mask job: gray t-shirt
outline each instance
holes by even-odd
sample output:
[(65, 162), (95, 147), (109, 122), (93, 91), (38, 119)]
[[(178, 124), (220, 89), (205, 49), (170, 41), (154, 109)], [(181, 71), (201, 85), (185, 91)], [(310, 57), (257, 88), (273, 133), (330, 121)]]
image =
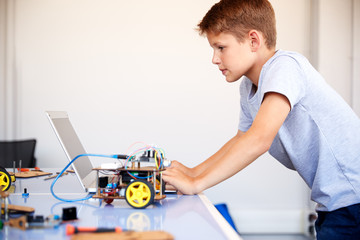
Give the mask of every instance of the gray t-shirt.
[(246, 132), (250, 127), (260, 107), (265, 93), (270, 92), (277, 92), (287, 97), (291, 106), (291, 111), (276, 136), (270, 148), (269, 153), (285, 166), (298, 172), (312, 190), (311, 199), (318, 203), (317, 210), (322, 211), (330, 211), (353, 204), (360, 203), (360, 120), (344, 100), (331, 88), (311, 65), (306, 58), (297, 53), (278, 50), (275, 55), (264, 64), (261, 72), (257, 90), (249, 79), (245, 77), (240, 84), (241, 108), (239, 130)]

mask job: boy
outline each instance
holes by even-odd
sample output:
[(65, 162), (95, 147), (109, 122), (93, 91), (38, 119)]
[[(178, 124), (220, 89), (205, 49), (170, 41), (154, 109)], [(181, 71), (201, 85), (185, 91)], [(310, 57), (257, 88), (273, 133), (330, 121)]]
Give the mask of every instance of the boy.
[(275, 51), (276, 39), (275, 14), (271, 5), (267, 0), (223, 0), (213, 6), (198, 25), (200, 34), (205, 35), (214, 51), (212, 62), (216, 64), (228, 82), (234, 82), (242, 78), (240, 86), (241, 108), (240, 121), (237, 134), (212, 156), (194, 168), (188, 168), (175, 160), (163, 174), (163, 179), (184, 194), (196, 194), (234, 175), (267, 151), (285, 166), (298, 172), (312, 190), (312, 198), (317, 204), (318, 218), (316, 223), (317, 239), (360, 239), (360, 120), (340, 96), (328, 86), (319, 74), (304, 57), (297, 53), (279, 50)]

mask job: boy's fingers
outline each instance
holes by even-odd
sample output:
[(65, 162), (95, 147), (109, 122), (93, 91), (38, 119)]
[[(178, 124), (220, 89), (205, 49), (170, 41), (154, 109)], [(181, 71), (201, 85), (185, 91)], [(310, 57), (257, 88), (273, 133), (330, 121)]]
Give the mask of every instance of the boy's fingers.
[(179, 165), (178, 161), (174, 160), (172, 160), (170, 166), (166, 168), (175, 168)]
[(165, 187), (166, 190), (176, 190), (176, 189), (173, 185), (169, 184), (166, 184)]
[(167, 176), (171, 176), (176, 174), (177, 170), (178, 169), (172, 168), (167, 168), (166, 170), (162, 172), (163, 177), (164, 175)]

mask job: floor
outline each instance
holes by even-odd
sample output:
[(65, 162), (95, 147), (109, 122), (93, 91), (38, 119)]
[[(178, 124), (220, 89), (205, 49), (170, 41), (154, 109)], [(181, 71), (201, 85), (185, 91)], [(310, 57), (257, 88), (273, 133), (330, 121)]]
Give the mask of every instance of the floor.
[(284, 235), (263, 235), (245, 234), (244, 234), (240, 237), (244, 240), (315, 240), (312, 238), (308, 237), (304, 235), (300, 235), (295, 234), (289, 235), (284, 234)]

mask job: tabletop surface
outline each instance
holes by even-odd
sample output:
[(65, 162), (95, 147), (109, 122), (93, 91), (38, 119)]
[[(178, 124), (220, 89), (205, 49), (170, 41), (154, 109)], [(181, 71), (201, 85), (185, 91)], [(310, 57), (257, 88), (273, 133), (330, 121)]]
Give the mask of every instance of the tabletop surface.
[[(92, 199), (76, 202), (65, 202), (57, 200), (50, 192), (50, 186), (54, 180), (44, 180), (46, 176), (24, 179), (17, 178), (10, 191), (9, 204), (31, 207), (35, 208), (34, 216), (41, 215), (45, 217), (55, 214), (61, 217), (64, 208), (76, 207), (77, 216), (78, 220), (70, 223), (76, 226), (97, 227), (120, 227), (127, 230), (142, 231), (165, 231), (173, 235), (175, 239), (241, 239), (238, 235), (230, 226), (214, 207), (205, 195), (201, 194), (192, 196), (188, 195), (167, 194), (165, 199), (158, 201), (144, 209), (135, 209), (131, 207), (122, 199), (114, 200), (111, 204), (107, 204), (100, 199)], [(13, 227), (5, 226), (0, 235), (2, 239), (70, 239), (65, 232), (65, 224), (61, 224), (59, 227), (55, 228), (28, 229), (24, 231)], [(82, 188), (74, 173), (69, 174), (61, 177), (54, 186), (54, 191), (59, 197), (67, 199), (76, 199), (85, 197), (87, 194)], [(22, 196), (25, 188), (30, 195), (26, 198)], [(45, 171), (55, 173), (57, 169), (42, 169)]]

